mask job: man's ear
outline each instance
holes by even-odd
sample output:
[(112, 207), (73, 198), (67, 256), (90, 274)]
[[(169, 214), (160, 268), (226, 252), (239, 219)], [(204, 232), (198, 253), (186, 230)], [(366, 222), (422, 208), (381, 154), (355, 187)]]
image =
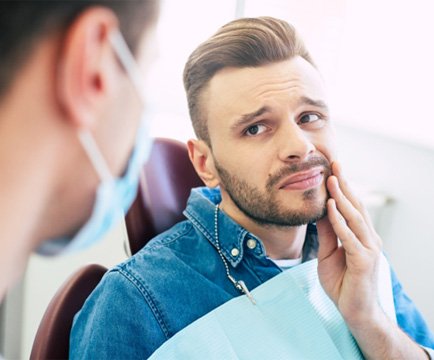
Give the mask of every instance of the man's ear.
[(77, 17), (67, 31), (59, 55), (59, 64), (55, 89), (58, 100), (67, 120), (71, 122), (73, 126), (90, 128), (94, 126), (96, 115), (104, 109), (106, 99), (115, 86), (113, 83), (114, 77), (120, 69), (110, 44), (109, 37), (111, 32), (118, 27), (118, 21), (116, 15), (108, 9), (101, 7), (92, 7)]
[(211, 151), (209, 147), (204, 141), (200, 140), (194, 140), (192, 139), (187, 142), (189, 157), (197, 173), (202, 180), (207, 186), (212, 188), (218, 186), (220, 182), (215, 167), (214, 162)]

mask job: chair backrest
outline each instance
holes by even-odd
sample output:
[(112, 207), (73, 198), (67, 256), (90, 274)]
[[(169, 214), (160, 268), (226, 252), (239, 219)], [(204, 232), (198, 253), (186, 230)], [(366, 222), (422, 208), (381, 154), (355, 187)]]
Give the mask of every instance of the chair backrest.
[(69, 339), (74, 315), (81, 309), (85, 301), (90, 294), (100, 281), (107, 269), (101, 265), (92, 264), (84, 267), (75, 272), (62, 286), (57, 292), (49, 304), (39, 326), (33, 345), (30, 359), (34, 360), (59, 359), (68, 359), (69, 355)]
[(203, 183), (196, 173), (189, 159), (186, 145), (176, 140), (160, 138), (155, 138), (149, 159), (142, 172), (138, 194), (131, 208), (126, 216), (126, 224), (130, 248), (132, 254), (136, 253), (152, 238), (184, 219), (182, 212), (185, 208), (191, 189), (203, 185)]

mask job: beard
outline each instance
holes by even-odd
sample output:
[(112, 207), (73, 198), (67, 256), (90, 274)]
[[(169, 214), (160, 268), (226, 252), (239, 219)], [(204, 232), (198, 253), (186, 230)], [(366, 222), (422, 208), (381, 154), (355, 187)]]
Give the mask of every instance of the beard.
[(318, 188), (306, 190), (302, 195), (302, 205), (295, 209), (291, 209), (280, 204), (277, 198), (279, 190), (275, 186), (287, 176), (319, 166), (323, 167), (323, 175), (325, 180), (331, 173), (331, 169), (330, 164), (325, 157), (318, 155), (301, 164), (293, 164), (282, 168), (274, 174), (269, 177), (264, 191), (250, 184), (245, 180), (241, 179), (230, 173), (214, 159), (215, 166), (220, 176), (222, 186), (238, 209), (255, 222), (261, 226), (278, 227), (288, 227), (299, 226), (314, 222), (320, 219), (326, 215), (326, 203), (329, 195), (321, 196)]

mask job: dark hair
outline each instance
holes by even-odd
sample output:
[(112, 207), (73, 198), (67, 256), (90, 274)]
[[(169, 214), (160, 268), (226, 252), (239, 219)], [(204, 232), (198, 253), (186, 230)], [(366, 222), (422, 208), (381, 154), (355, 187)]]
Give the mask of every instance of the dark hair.
[(28, 58), (38, 40), (45, 35), (54, 31), (64, 31), (82, 11), (92, 6), (102, 6), (112, 9), (119, 19), (121, 31), (133, 53), (137, 50), (138, 43), (147, 26), (154, 21), (158, 10), (158, 0), (68, 0), (64, 1), (58, 0), (11, 0), (9, 1), (0, 1), (0, 97), (2, 97), (13, 80), (15, 75)]
[(302, 40), (292, 26), (285, 21), (269, 17), (260, 17), (258, 18), (244, 18), (235, 20), (220, 28), (217, 33), (201, 44), (190, 56), (185, 66), (184, 73), (184, 85), (186, 92), (190, 115), (196, 136), (211, 145), (207, 125), (207, 120), (201, 108), (201, 95), (212, 77), (220, 70), (227, 67), (256, 67), (289, 59), (296, 56), (300, 56), (314, 65), (312, 60)]

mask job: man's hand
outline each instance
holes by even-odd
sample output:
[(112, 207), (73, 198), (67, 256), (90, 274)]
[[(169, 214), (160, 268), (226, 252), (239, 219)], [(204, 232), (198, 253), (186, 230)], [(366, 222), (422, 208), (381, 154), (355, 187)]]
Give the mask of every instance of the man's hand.
[(332, 167), (333, 175), (327, 179), (327, 187), (331, 197), (327, 203), (327, 217), (317, 222), (320, 246), (318, 256), (318, 271), (321, 284), (328, 295), (336, 305), (347, 322), (356, 324), (379, 312), (377, 289), (381, 251), (381, 239), (376, 233), (366, 210), (356, 198), (343, 178), (338, 164), (333, 162)]
[(327, 202), (327, 216), (317, 222), (319, 241), (318, 264), (318, 273), (320, 281), (326, 293), (336, 305), (357, 341), (366, 358), (375, 359), (428, 359), (427, 354), (405, 334), (386, 316), (381, 307), (378, 299), (379, 273), (382, 242), (375, 230), (366, 209), (356, 197), (343, 177), (339, 165), (335, 161), (332, 165), (332, 175), (327, 180), (327, 188), (331, 197)]

